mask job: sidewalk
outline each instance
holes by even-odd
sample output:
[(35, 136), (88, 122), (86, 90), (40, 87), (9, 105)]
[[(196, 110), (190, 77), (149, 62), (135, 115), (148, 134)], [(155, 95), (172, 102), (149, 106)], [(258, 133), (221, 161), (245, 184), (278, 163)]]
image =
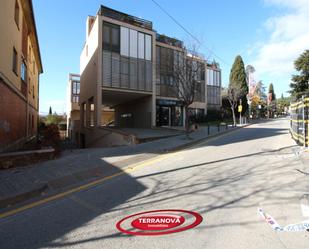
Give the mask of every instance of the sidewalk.
[(5, 209), (16, 204), (44, 194), (53, 194), (71, 187), (111, 175), (119, 172), (123, 168), (134, 163), (138, 163), (169, 151), (179, 150), (205, 139), (205, 138), (214, 136), (237, 129), (238, 127), (230, 127), (221, 126), (220, 133), (217, 126), (211, 126), (209, 130), (209, 136), (207, 127), (202, 127), (197, 131), (190, 134), (191, 139), (189, 141), (184, 134), (177, 136), (136, 145), (110, 148), (84, 149), (80, 149), (69, 151), (65, 151), (60, 158), (30, 166), (0, 171), (0, 210)]
[(299, 146), (298, 151), (296, 153), (298, 154), (303, 166), (301, 170), (303, 174), (309, 176), (309, 148), (305, 148), (301, 146)]

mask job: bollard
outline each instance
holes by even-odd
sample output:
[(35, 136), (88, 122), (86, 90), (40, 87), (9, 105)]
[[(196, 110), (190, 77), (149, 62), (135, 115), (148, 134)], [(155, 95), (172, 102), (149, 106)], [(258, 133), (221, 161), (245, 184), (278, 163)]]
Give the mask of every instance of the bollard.
[(210, 133), (210, 128), (209, 124), (207, 124), (208, 136)]
[(218, 122), (218, 126), (217, 129), (218, 127), (218, 132), (220, 132), (220, 124)]
[(226, 126), (226, 131), (228, 128), (228, 124), (226, 123), (225, 122)]

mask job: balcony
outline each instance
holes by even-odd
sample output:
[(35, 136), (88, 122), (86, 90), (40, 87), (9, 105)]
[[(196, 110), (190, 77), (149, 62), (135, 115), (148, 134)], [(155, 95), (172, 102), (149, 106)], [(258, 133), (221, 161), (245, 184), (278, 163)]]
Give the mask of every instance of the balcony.
[(157, 34), (156, 39), (159, 43), (160, 42), (173, 46), (181, 48), (183, 48), (183, 42), (174, 38), (172, 38), (162, 34)]
[(117, 11), (102, 5), (101, 5), (99, 10), (97, 14), (99, 15), (108, 17), (119, 21), (128, 23), (132, 25), (150, 30), (152, 30), (152, 23), (153, 22), (146, 20), (136, 17)]

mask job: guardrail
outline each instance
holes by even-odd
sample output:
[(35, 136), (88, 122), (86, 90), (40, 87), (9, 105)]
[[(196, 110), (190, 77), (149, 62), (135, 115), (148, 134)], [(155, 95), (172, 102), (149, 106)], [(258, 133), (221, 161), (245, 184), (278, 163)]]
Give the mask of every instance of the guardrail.
[(305, 96), (300, 100), (296, 102), (290, 104), (290, 132), (293, 139), (300, 145), (308, 147), (308, 127), (309, 119), (308, 115), (309, 111), (309, 96)]

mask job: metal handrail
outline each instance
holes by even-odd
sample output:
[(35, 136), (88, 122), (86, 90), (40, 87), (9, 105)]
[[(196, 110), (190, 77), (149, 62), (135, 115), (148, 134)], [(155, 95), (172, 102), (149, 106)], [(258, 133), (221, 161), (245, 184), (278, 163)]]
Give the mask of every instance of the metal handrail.
[(98, 13), (98, 14), (124, 22), (137, 26), (151, 30), (152, 30), (152, 22), (144, 19), (129, 15), (115, 10), (102, 5), (101, 5), (99, 10)]

